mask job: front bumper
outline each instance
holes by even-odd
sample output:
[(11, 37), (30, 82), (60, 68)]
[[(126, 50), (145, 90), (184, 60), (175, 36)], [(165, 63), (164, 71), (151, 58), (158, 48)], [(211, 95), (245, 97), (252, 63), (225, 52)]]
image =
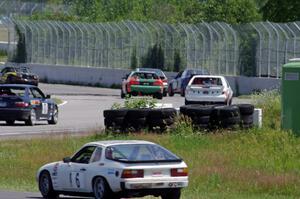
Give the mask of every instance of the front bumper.
[(15, 120), (25, 121), (26, 120), (29, 118), (31, 111), (30, 109), (12, 108), (0, 108), (0, 121)]
[(134, 92), (146, 94), (161, 93), (163, 92), (162, 87), (158, 86), (152, 86), (136, 85), (131, 85), (130, 88), (130, 92), (132, 93)]

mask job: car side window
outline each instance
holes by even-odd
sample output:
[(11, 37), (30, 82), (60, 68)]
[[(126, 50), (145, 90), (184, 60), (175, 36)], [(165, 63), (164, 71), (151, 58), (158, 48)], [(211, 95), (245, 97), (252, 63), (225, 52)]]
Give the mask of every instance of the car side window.
[(96, 146), (88, 146), (86, 147), (85, 147), (78, 152), (71, 158), (71, 162), (84, 164), (88, 164), (90, 161), (94, 151), (96, 148)]
[(182, 70), (181, 72), (179, 72), (175, 78), (176, 79), (181, 77), (183, 72)]
[(102, 152), (102, 148), (101, 147), (97, 147), (93, 154), (91, 158), (90, 163), (95, 162), (97, 162), (101, 160)]
[(31, 87), (30, 92), (31, 90), (30, 95), (33, 94), (31, 95), (35, 98), (45, 98), (44, 94), (39, 90), (36, 88), (32, 88)]

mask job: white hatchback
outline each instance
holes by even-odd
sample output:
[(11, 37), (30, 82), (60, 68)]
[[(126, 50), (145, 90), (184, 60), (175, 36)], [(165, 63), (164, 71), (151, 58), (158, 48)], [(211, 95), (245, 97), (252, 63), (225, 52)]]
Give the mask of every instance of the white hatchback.
[(160, 196), (164, 199), (179, 199), (181, 194), (181, 188), (188, 186), (188, 171), (187, 166), (183, 160), (166, 149), (152, 142), (131, 140), (132, 141), (105, 141), (93, 142), (86, 144), (77, 152), (71, 157), (64, 158), (63, 161), (54, 162), (41, 167), (37, 174), (37, 180), (39, 184), (39, 189), (44, 198), (56, 198), (59, 194), (81, 196), (92, 196), (98, 199), (119, 199), (123, 197), (129, 198), (132, 197), (142, 197), (147, 195)]
[(221, 76), (203, 75), (195, 75), (197, 76), (193, 76), (189, 82), (185, 92), (185, 104), (217, 104), (219, 103), (228, 105), (232, 104), (233, 92), (229, 84), (225, 78), (225, 77)]

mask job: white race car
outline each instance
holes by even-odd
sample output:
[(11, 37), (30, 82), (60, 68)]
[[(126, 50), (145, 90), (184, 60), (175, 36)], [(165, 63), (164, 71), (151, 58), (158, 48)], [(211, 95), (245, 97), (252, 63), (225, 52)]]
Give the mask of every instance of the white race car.
[(52, 163), (42, 166), (37, 173), (37, 180), (39, 185), (39, 189), (44, 198), (57, 198), (59, 194), (79, 196), (93, 196), (97, 199), (119, 199), (123, 197), (129, 198), (132, 197), (143, 197), (147, 195), (152, 195), (157, 197), (161, 196), (162, 199), (179, 199), (181, 194), (181, 188), (188, 186), (188, 170), (187, 166), (183, 160), (166, 149), (152, 142), (130, 140), (132, 141), (102, 141), (87, 143), (77, 152), (71, 157), (64, 158), (62, 161)]
[(189, 82), (185, 91), (185, 103), (186, 105), (191, 104), (208, 104), (219, 103), (227, 105), (231, 105), (233, 96), (233, 92), (229, 84), (225, 78), (225, 77), (221, 76), (205, 75), (196, 75), (192, 77), (192, 78)]

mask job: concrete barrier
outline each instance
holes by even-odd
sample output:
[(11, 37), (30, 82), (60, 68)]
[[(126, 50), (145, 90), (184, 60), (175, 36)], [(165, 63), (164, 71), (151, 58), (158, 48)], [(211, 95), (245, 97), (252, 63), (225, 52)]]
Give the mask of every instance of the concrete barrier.
[[(108, 87), (114, 87), (118, 85), (121, 85), (122, 79), (131, 70), (123, 69), (115, 69), (103, 68), (70, 66), (58, 65), (34, 64), (20, 64), (23, 65), (29, 66), (32, 71), (38, 75), (42, 81), (52, 83), (78, 84), (83, 85), (90, 85)], [(249, 94), (255, 91), (267, 90), (276, 89), (280, 88), (280, 79), (270, 78), (247, 77), (239, 76), (226, 76), (226, 80), (227, 79), (235, 94), (240, 95)], [(166, 72), (166, 76), (167, 76), (169, 80), (175, 77), (177, 73), (171, 72)], [(5, 65), (14, 65), (14, 63), (8, 63)]]

